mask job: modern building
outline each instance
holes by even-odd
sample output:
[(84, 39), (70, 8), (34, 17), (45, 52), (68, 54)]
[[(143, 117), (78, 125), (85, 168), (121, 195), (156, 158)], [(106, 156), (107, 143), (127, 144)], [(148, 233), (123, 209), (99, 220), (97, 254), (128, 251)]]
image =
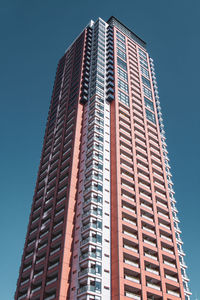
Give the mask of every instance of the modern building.
[(169, 300), (190, 299), (187, 276), (178, 217), (161, 110), (153, 61), (146, 49), (146, 43), (113, 16), (106, 22), (99, 18), (96, 22), (91, 21), (68, 49), (58, 64), (45, 134), (42, 153), (19, 276), (15, 296), (15, 300), (48, 300), (52, 299), (67, 300), (93, 300), (164, 299)]

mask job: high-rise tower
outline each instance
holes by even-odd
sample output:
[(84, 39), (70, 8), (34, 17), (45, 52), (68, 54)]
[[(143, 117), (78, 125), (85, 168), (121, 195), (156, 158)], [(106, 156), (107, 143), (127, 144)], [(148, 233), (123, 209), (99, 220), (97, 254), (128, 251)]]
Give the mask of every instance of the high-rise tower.
[(49, 112), (40, 164), (27, 233), (15, 298), (17, 300), (48, 300), (52, 299), (67, 300), (78, 300), (164, 299), (168, 300), (189, 299), (191, 294), (189, 290), (181, 238), (173, 187), (172, 176), (170, 170), (165, 134), (153, 62), (146, 50), (146, 43), (115, 18), (113, 16), (106, 22), (101, 19), (90, 23), (68, 49), (59, 62)]

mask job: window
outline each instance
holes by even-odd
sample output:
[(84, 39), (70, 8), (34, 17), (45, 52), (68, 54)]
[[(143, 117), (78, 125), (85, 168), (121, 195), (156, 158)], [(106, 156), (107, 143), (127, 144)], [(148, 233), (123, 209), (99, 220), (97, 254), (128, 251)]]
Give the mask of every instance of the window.
[(124, 42), (125, 42), (125, 36), (123, 35), (118, 31), (116, 33), (118, 39), (119, 39)]
[(146, 115), (147, 119), (154, 123), (156, 123), (155, 119), (155, 115), (153, 113), (146, 109)]
[(148, 78), (149, 78), (149, 74), (148, 70), (147, 70), (143, 67), (141, 65), (141, 73)]
[(129, 106), (129, 96), (125, 94), (119, 90), (118, 91), (118, 98), (120, 102), (124, 103), (124, 104)]
[(124, 43), (117, 39), (117, 47), (121, 48), (123, 51), (126, 51), (126, 47)]
[(139, 48), (139, 55), (142, 56), (146, 61), (147, 58), (146, 53), (142, 50)]
[(152, 93), (149, 89), (144, 86), (143, 85), (143, 89), (144, 95), (151, 99), (152, 99)]
[(120, 79), (118, 79), (118, 88), (122, 89), (124, 92), (128, 93), (128, 85)]
[(122, 70), (123, 69), (118, 68), (118, 76), (122, 79), (127, 82), (128, 81), (128, 77), (127, 73)]
[(150, 109), (153, 110), (154, 110), (153, 102), (148, 99), (145, 97), (144, 98), (145, 106)]
[(126, 72), (127, 70), (127, 64), (118, 57), (117, 58), (117, 62), (118, 66), (119, 66), (125, 70)]
[(143, 85), (144, 83), (147, 87), (151, 88), (151, 84), (150, 81), (143, 76), (142, 75), (142, 79)]
[(125, 53), (121, 50), (118, 48), (117, 49), (117, 55), (124, 60), (126, 60), (126, 53)]
[(145, 59), (144, 61), (144, 59), (140, 57), (140, 64), (145, 67), (148, 68), (148, 64), (147, 63)]

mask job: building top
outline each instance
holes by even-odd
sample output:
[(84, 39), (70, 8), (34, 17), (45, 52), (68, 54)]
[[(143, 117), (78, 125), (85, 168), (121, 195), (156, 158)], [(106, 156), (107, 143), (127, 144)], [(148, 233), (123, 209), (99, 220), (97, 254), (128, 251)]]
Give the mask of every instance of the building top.
[(111, 25), (111, 26), (115, 26), (125, 34), (132, 39), (137, 43), (144, 48), (146, 48), (146, 42), (144, 41), (133, 32), (127, 27), (119, 21), (116, 17), (112, 16), (108, 19), (107, 23)]

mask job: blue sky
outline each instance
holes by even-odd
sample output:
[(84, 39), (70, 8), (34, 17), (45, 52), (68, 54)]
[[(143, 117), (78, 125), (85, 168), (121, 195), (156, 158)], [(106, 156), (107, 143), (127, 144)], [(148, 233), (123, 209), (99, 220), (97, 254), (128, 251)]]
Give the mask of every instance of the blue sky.
[(113, 14), (147, 42), (148, 49), (154, 59), (156, 70), (169, 151), (175, 188), (184, 245), (188, 267), (188, 274), (191, 280), (190, 286), (193, 293), (192, 299), (200, 299), (199, 275), (200, 265), (200, 240), (199, 236), (200, 226), (199, 216), (200, 206), (199, 192), (200, 144), (199, 136), (200, 126), (200, 101), (199, 97), (200, 67), (199, 55), (200, 51), (200, 2), (196, 0), (170, 0), (166, 1), (158, 0), (129, 0), (91, 1), (37, 0), (33, 1), (21, 0), (17, 1), (1, 0), (0, 23), (2, 43), (0, 49), (1, 81), (1, 114), (0, 119), (1, 141), (1, 215), (0, 219), (1, 237), (0, 257), (1, 299), (8, 300), (13, 299), (21, 258), (40, 156), (47, 115), (57, 63), (67, 47), (86, 25), (90, 19), (101, 17), (106, 20)]

